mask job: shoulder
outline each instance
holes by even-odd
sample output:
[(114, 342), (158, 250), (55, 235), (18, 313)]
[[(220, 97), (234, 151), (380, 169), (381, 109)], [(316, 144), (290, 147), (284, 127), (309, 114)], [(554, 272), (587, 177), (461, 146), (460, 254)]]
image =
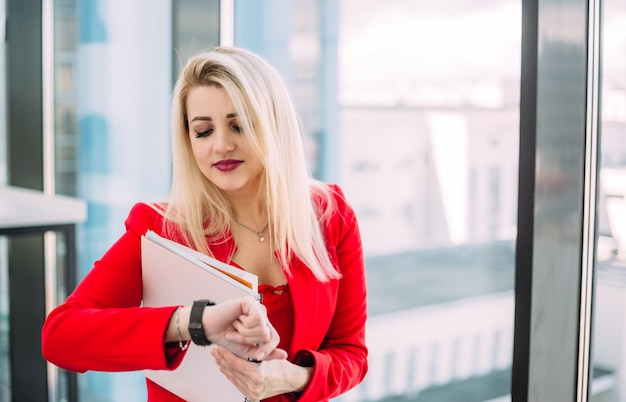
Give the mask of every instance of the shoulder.
[(337, 184), (330, 184), (317, 181), (312, 183), (312, 190), (311, 190), (313, 202), (321, 221), (325, 222), (325, 227), (327, 232), (341, 233), (354, 230), (358, 226), (356, 215), (342, 188)]
[(149, 230), (153, 230), (160, 233), (162, 231), (165, 207), (165, 204), (161, 203), (150, 203), (140, 202), (133, 205), (125, 222), (126, 229), (136, 232), (139, 235), (143, 235)]
[(346, 213), (352, 214), (353, 212), (349, 202), (346, 197), (341, 187), (337, 184), (325, 183), (317, 181), (312, 181), (311, 186), (311, 192), (314, 205), (319, 209), (332, 213), (334, 212), (342, 215)]

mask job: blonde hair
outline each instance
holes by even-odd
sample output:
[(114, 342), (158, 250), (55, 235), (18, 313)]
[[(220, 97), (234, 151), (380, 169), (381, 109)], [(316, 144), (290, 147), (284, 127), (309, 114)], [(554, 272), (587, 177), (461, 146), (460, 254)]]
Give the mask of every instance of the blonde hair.
[[(230, 98), (243, 131), (262, 164), (260, 197), (273, 229), (270, 233), (270, 246), (277, 249), (284, 269), (289, 273), (288, 263), (294, 255), (302, 261), (320, 281), (341, 277), (328, 255), (322, 228), (330, 212), (332, 198), (321, 184), (311, 179), (306, 167), (297, 113), (282, 79), (276, 70), (266, 61), (252, 52), (240, 48), (220, 47), (190, 58), (175, 84), (172, 102), (173, 170), (171, 194), (164, 214), (166, 230), (180, 232), (186, 242), (201, 252), (211, 254), (207, 243), (225, 240), (233, 222), (231, 206), (220, 190), (204, 177), (195, 161), (189, 140), (186, 101), (192, 87), (213, 85), (224, 89)], [(312, 195), (312, 189), (325, 197), (324, 207), (317, 210)]]

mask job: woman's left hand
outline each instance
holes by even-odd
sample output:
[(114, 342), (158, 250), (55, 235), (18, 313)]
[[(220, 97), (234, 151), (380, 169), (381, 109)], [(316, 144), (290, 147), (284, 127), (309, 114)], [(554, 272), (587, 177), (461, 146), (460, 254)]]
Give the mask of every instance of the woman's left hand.
[(276, 349), (260, 363), (253, 363), (239, 357), (224, 348), (217, 346), (211, 351), (222, 373), (250, 400), (257, 401), (281, 394), (302, 391), (308, 382), (313, 368), (295, 365), (287, 360), (287, 353), (281, 349)]

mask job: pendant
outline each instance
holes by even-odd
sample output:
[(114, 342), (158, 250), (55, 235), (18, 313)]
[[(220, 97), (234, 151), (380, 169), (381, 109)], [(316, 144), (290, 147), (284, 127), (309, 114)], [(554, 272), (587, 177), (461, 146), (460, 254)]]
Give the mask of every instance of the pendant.
[(265, 239), (263, 234), (261, 231), (259, 234), (259, 238), (260, 242), (264, 242)]

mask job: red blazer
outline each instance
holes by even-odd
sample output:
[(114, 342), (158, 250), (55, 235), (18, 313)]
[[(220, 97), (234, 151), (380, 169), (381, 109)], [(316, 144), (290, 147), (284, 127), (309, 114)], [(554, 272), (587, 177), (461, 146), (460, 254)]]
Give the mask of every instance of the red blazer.
[[(150, 206), (140, 203), (133, 207), (126, 221), (126, 231), (94, 266), (64, 303), (52, 311), (45, 321), (42, 332), (42, 349), (45, 359), (62, 368), (73, 371), (127, 371), (147, 369), (172, 369), (177, 367), (184, 355), (175, 344), (164, 345), (163, 338), (171, 315), (177, 306), (142, 308), (141, 252), (140, 237), (150, 229), (162, 235), (162, 216)], [(288, 353), (290, 360), (302, 365), (313, 366), (313, 374), (307, 387), (302, 393), (282, 396), (281, 400), (325, 401), (347, 391), (361, 382), (367, 371), (367, 349), (365, 344), (366, 300), (366, 281), (360, 235), (355, 215), (337, 185), (327, 185), (333, 195), (333, 212), (324, 229), (330, 254), (342, 274), (342, 279), (320, 283), (299, 260), (293, 259), (290, 264), (291, 273), (288, 277), (294, 308), (294, 332)], [(181, 400), (147, 379), (148, 401), (179, 401)], [(231, 237), (224, 243), (210, 247), (215, 257), (228, 262), (236, 246)], [(322, 198), (314, 197), (319, 204)]]

